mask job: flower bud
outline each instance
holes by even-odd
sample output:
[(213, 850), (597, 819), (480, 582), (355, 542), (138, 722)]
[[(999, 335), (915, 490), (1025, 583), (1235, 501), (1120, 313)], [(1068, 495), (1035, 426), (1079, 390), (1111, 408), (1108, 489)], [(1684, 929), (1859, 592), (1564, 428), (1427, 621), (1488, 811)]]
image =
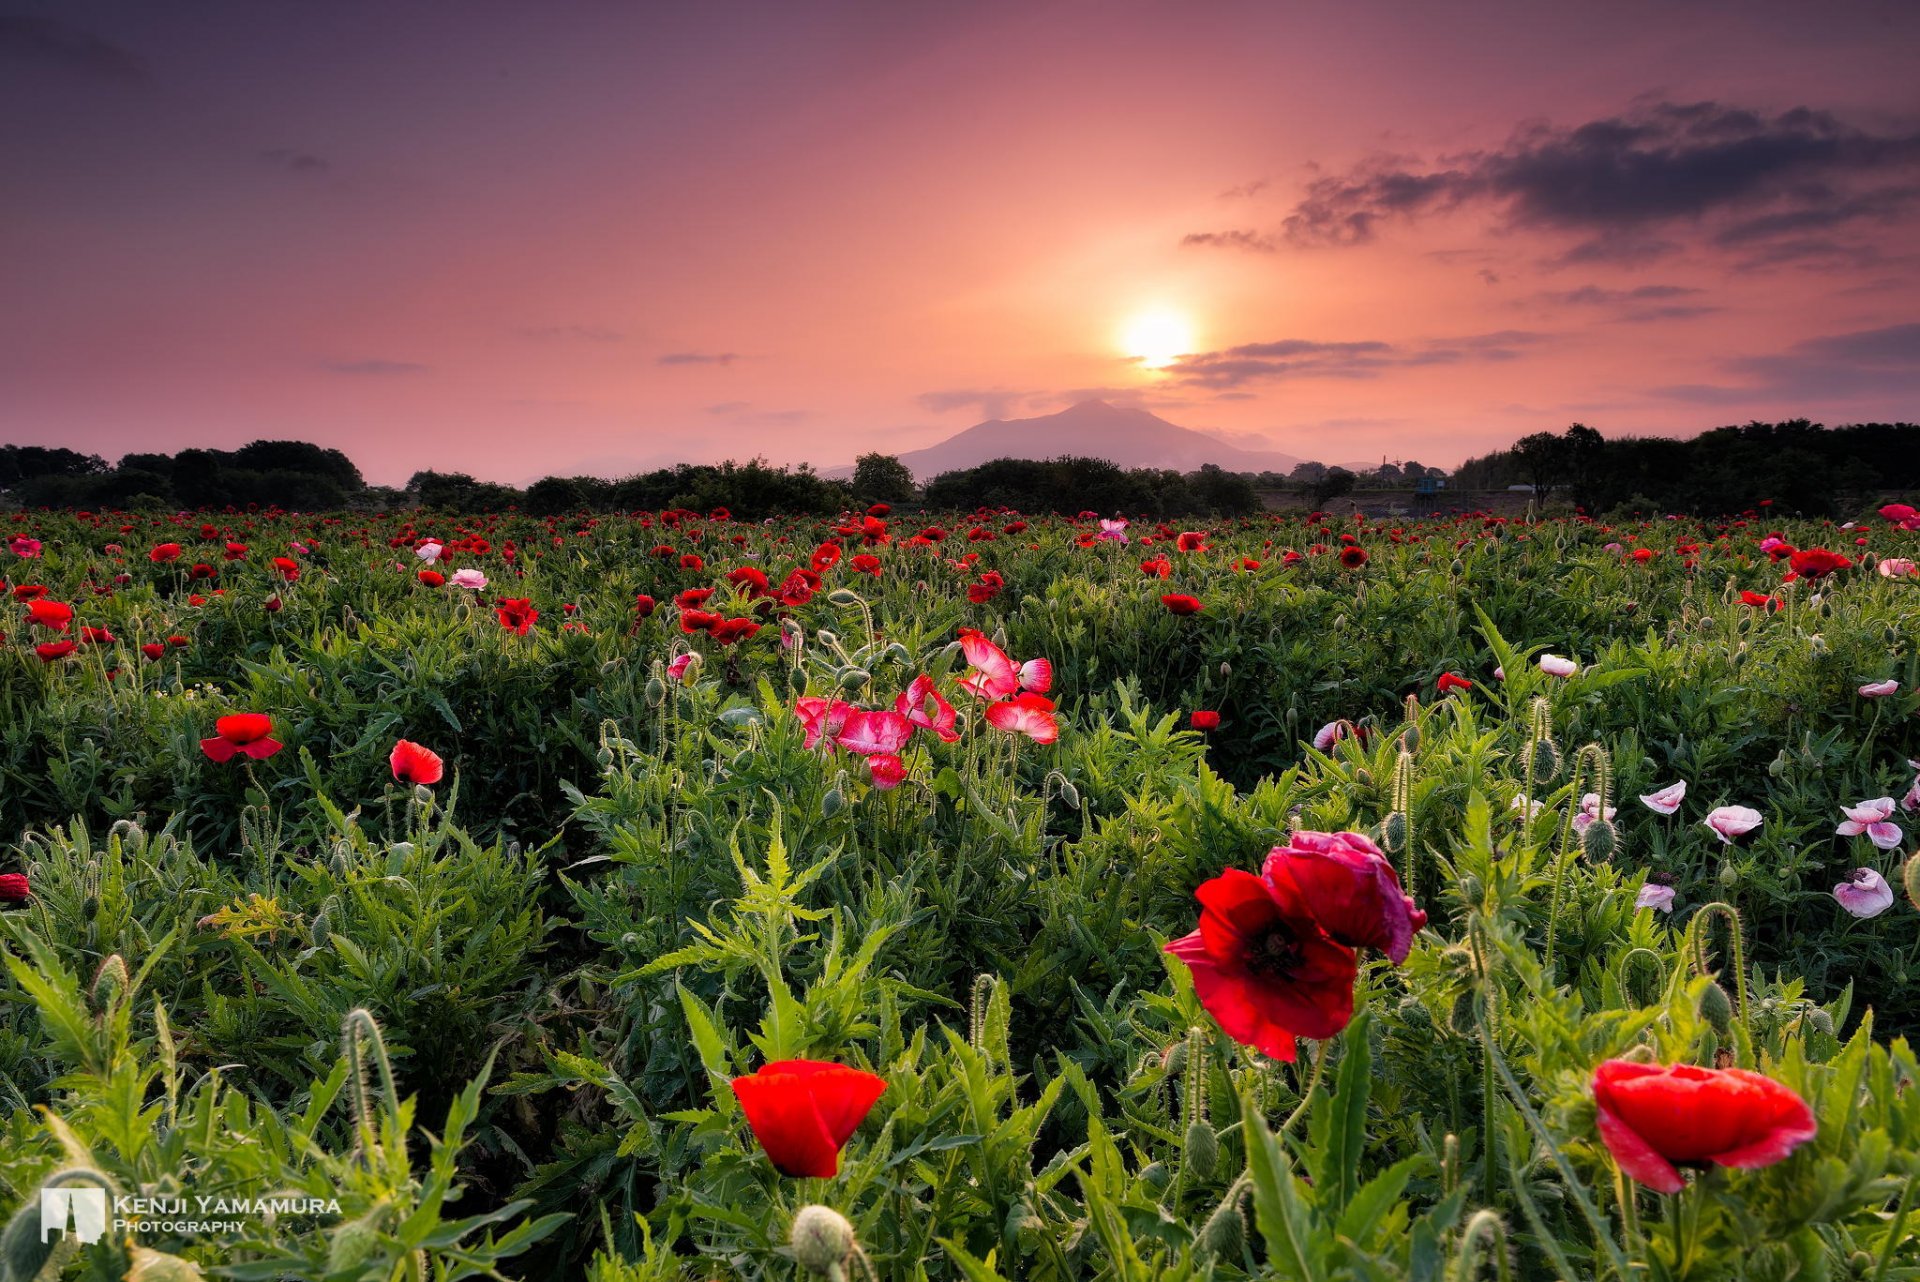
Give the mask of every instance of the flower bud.
[(1081, 803), (1080, 793), (1076, 786), (1070, 782), (1063, 781), (1060, 787), (1060, 796), (1071, 808), (1076, 810), (1080, 809)]
[(1533, 743), (1533, 769), (1536, 780), (1543, 781), (1552, 779), (1559, 772), (1561, 757), (1558, 747), (1551, 738), (1544, 736)]
[(1183, 1155), (1183, 1168), (1198, 1180), (1210, 1180), (1218, 1168), (1219, 1156), (1219, 1146), (1216, 1134), (1204, 1119), (1196, 1118), (1187, 1128), (1184, 1140)]
[(842, 607), (847, 607), (859, 604), (861, 598), (850, 589), (841, 588), (835, 590), (828, 594), (828, 599), (832, 604)]
[(1613, 822), (1604, 818), (1599, 818), (1592, 821), (1581, 834), (1580, 844), (1583, 853), (1589, 860), (1600, 861), (1609, 859), (1617, 849), (1619, 842), (1617, 828)]
[(1737, 869), (1731, 862), (1722, 864), (1719, 870), (1718, 878), (1722, 886), (1729, 889), (1737, 886), (1739, 879), (1739, 874)]
[(1154, 1162), (1145, 1167), (1139, 1172), (1138, 1179), (1155, 1197), (1164, 1192), (1171, 1182), (1171, 1171), (1164, 1162)]
[(1733, 1015), (1732, 1003), (1724, 988), (1716, 982), (1710, 982), (1702, 992), (1699, 1002), (1699, 1013), (1717, 1032), (1724, 1036), (1729, 1032)]
[(1207, 1218), (1198, 1236), (1198, 1242), (1202, 1250), (1216, 1257), (1237, 1262), (1242, 1256), (1245, 1248), (1247, 1227), (1244, 1215), (1240, 1208), (1241, 1194), (1236, 1191)]
[(1806, 1018), (1808, 1025), (1814, 1032), (1827, 1036), (1833, 1036), (1835, 1031), (1834, 1021), (1830, 1013), (1822, 1008), (1816, 1007), (1807, 1012)]
[(823, 796), (820, 809), (822, 817), (828, 819), (832, 818), (845, 808), (845, 797), (837, 785), (828, 790)]
[(1902, 876), (1903, 885), (1910, 902), (1916, 909), (1920, 911), (1920, 851), (1916, 851), (1905, 863)]
[(1407, 833), (1407, 817), (1403, 812), (1395, 811), (1387, 816), (1382, 831), (1382, 846), (1390, 852), (1398, 853), (1405, 848)]
[(796, 1260), (809, 1272), (823, 1276), (838, 1274), (855, 1249), (856, 1243), (853, 1227), (845, 1217), (831, 1208), (819, 1204), (802, 1207), (795, 1216), (790, 1236), (790, 1243)]
[(837, 684), (841, 690), (858, 690), (871, 682), (871, 675), (866, 670), (851, 666), (840, 673)]

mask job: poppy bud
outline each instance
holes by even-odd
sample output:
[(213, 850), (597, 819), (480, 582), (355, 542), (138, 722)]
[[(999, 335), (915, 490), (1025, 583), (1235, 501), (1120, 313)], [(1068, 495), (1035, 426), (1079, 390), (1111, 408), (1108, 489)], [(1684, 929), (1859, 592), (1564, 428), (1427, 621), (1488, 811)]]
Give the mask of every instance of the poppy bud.
[(1410, 994), (1399, 1003), (1396, 1013), (1398, 1022), (1411, 1030), (1430, 1031), (1432, 1027), (1432, 1016), (1424, 1003)]
[(1830, 1013), (1822, 1008), (1816, 1007), (1807, 1012), (1806, 1018), (1809, 1026), (1814, 1032), (1827, 1036), (1833, 1036), (1835, 1031), (1834, 1021)]
[(1829, 647), (1821, 634), (1814, 634), (1808, 638), (1808, 647), (1811, 654), (1818, 655), (1825, 655), (1829, 653)]
[(1533, 769), (1535, 778), (1542, 781), (1551, 780), (1559, 772), (1561, 757), (1558, 747), (1550, 737), (1544, 736), (1534, 742), (1533, 751)]
[(125, 1276), (130, 1282), (199, 1282), (203, 1275), (199, 1266), (179, 1256), (136, 1245), (130, 1248), (129, 1268)]
[(858, 690), (871, 682), (871, 674), (865, 670), (855, 667), (851, 667), (842, 671), (837, 682), (839, 688), (845, 690)]
[[(1063, 781), (1060, 788), (1060, 796), (1071, 808), (1076, 810), (1080, 809), (1081, 803), (1079, 791), (1071, 782)], [(1920, 861), (1920, 855), (1915, 858)]]
[(644, 696), (647, 703), (651, 706), (659, 706), (664, 702), (666, 694), (666, 687), (664, 682), (658, 675), (649, 678), (644, 687)]
[(884, 657), (891, 661), (904, 665), (912, 663), (912, 656), (905, 646), (898, 642), (892, 642), (884, 649)]
[(1917, 910), (1920, 910), (1920, 851), (1916, 851), (1905, 863), (1902, 876), (1903, 885), (1909, 900)]
[(1588, 858), (1596, 861), (1609, 859), (1618, 847), (1618, 832), (1613, 822), (1603, 817), (1592, 821), (1581, 834), (1580, 843), (1583, 854)]
[(1407, 829), (1406, 815), (1402, 812), (1396, 811), (1387, 816), (1382, 832), (1382, 845), (1386, 850), (1397, 853), (1405, 848)]
[(337, 842), (333, 850), (329, 863), (330, 870), (335, 877), (344, 878), (348, 875), (351, 865), (351, 857), (345, 842)]
[(1171, 1182), (1171, 1172), (1164, 1162), (1154, 1162), (1145, 1167), (1139, 1172), (1138, 1179), (1153, 1194), (1157, 1196), (1164, 1192)]
[(1219, 668), (1220, 676), (1224, 679), (1229, 678), (1232, 674), (1232, 668), (1230, 663), (1226, 661), (1222, 661)]
[(1464, 563), (1457, 559), (1450, 564), (1450, 574), (1455, 577), (1462, 577), (1465, 573)]
[(1173, 1076), (1184, 1072), (1188, 1057), (1188, 1043), (1184, 1038), (1168, 1051), (1165, 1061), (1164, 1066), (1168, 1075)]
[(818, 629), (815, 635), (820, 644), (828, 648), (833, 648), (838, 645), (839, 639), (836, 633), (827, 629)]
[(1479, 878), (1472, 874), (1463, 874), (1458, 880), (1458, 889), (1464, 903), (1470, 906), (1480, 906), (1483, 894), (1483, 887)]
[(1730, 1030), (1733, 1013), (1732, 1003), (1726, 991), (1716, 982), (1710, 982), (1702, 992), (1698, 1007), (1701, 1017), (1723, 1036)]
[(423, 783), (415, 785), (413, 792), (415, 803), (421, 806), (426, 806), (431, 804), (433, 800), (433, 793), (430, 786)]
[(1791, 768), (1791, 761), (1786, 750), (1782, 749), (1770, 763), (1767, 768), (1770, 776), (1776, 778), (1783, 778), (1788, 774)]
[(826, 1206), (810, 1205), (800, 1209), (793, 1222), (790, 1239), (795, 1258), (809, 1272), (824, 1276), (841, 1274), (843, 1265), (857, 1248), (853, 1227), (840, 1213)]
[(1183, 1166), (1198, 1180), (1210, 1180), (1218, 1168), (1219, 1154), (1218, 1139), (1210, 1125), (1203, 1119), (1196, 1119), (1186, 1130), (1183, 1149)]
[(1409, 724), (1403, 729), (1400, 739), (1401, 750), (1409, 754), (1418, 752), (1421, 742), (1421, 731), (1417, 725)]
[(845, 806), (845, 798), (837, 785), (824, 794), (821, 804), (821, 814), (823, 818), (830, 819), (839, 813)]
[(1449, 1013), (1448, 1025), (1455, 1033), (1464, 1036), (1472, 1036), (1476, 1030), (1476, 993), (1471, 988), (1459, 993)]
[(860, 603), (860, 597), (850, 589), (840, 588), (828, 594), (828, 600), (837, 606), (846, 607)]
[(1723, 863), (1718, 874), (1718, 878), (1723, 887), (1732, 888), (1739, 883), (1739, 871), (1732, 863)]
[(96, 1006), (104, 1010), (112, 1006), (118, 998), (125, 993), (131, 981), (124, 959), (116, 953), (108, 956), (101, 964), (96, 973), (92, 987), (92, 995)]
[(310, 927), (310, 946), (317, 949), (326, 945), (330, 935), (330, 918), (328, 913), (323, 910), (315, 914)]
[(1245, 1248), (1247, 1227), (1244, 1215), (1240, 1208), (1242, 1195), (1237, 1190), (1214, 1211), (1203, 1225), (1198, 1240), (1202, 1249), (1215, 1257), (1235, 1261), (1241, 1259)]
[(97, 896), (90, 895), (83, 902), (81, 912), (83, 917), (90, 920), (98, 915), (100, 907), (100, 902)]

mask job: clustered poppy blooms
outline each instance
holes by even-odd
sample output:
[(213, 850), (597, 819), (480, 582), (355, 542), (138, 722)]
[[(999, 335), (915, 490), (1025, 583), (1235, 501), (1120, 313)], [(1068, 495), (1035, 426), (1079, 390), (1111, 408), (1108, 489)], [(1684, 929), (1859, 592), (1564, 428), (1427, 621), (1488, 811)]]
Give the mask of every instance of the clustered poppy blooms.
[(839, 1153), (887, 1087), (884, 1079), (872, 1073), (824, 1061), (793, 1059), (766, 1063), (754, 1074), (733, 1078), (730, 1084), (751, 1129), (776, 1169), (786, 1176), (830, 1178), (837, 1174)]
[(1397, 965), (1407, 957), (1414, 936), (1428, 919), (1401, 890), (1397, 875), (1383, 852), (1363, 834), (1295, 832), (1286, 846), (1272, 848), (1259, 876), (1232, 868), (1200, 885), (1195, 895), (1203, 909), (1198, 930), (1165, 946), (1189, 967), (1200, 1003), (1230, 1037), (1275, 1059), (1293, 1061), (1298, 1037), (1328, 1038), (1343, 1030), (1352, 1018), (1358, 947), (1375, 947)]
[(1817, 1123), (1807, 1102), (1785, 1085), (1758, 1073), (1736, 1068), (1709, 1069), (1683, 1064), (1668, 1066), (1610, 1058), (1595, 1069), (1592, 1084), (1601, 1139), (1627, 1176), (1662, 1193), (1679, 1193), (1685, 1186), (1677, 1166), (1709, 1164), (1751, 1170), (1780, 1162), (1817, 1133)]

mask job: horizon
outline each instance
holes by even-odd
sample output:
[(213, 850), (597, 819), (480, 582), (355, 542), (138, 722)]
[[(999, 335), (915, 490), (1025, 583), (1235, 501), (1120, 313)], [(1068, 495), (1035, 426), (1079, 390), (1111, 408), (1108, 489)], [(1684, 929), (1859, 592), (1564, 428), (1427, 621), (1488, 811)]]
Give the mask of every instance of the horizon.
[(1331, 463), (1383, 455), (1442, 468), (1580, 420), (1613, 437), (1691, 436), (1719, 424), (1806, 418), (1829, 424), (1920, 420), (1920, 100), (1910, 86), (1920, 7), (1868, 0), (1815, 9), (1781, 2), (1540, 8), (1512, 0), (1441, 10), (1411, 3), (1204, 6), (990, 3), (954, 13), (866, 3), (689, 10), (489, 1), (454, 10), (205, 0), (190, 7), (81, 1), (0, 7), (0, 112), (31, 125), (0, 132), (8, 183), (0, 315), (0, 439), (106, 456), (293, 438), (341, 449), (378, 485), (434, 469), (520, 485), (543, 475), (620, 475), (732, 457), (835, 471), (863, 453), (910, 454), (985, 421), (1038, 417), (1091, 398), (1142, 409), (1235, 447)]

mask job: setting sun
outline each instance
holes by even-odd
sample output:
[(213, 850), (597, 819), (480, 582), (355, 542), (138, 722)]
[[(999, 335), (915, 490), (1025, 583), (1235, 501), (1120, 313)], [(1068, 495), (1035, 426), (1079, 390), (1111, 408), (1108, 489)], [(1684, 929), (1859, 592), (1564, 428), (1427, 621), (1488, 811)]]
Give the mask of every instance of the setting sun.
[(1170, 310), (1158, 309), (1136, 315), (1128, 324), (1121, 339), (1125, 353), (1147, 369), (1160, 369), (1170, 365), (1181, 356), (1194, 351), (1192, 326), (1186, 317)]

